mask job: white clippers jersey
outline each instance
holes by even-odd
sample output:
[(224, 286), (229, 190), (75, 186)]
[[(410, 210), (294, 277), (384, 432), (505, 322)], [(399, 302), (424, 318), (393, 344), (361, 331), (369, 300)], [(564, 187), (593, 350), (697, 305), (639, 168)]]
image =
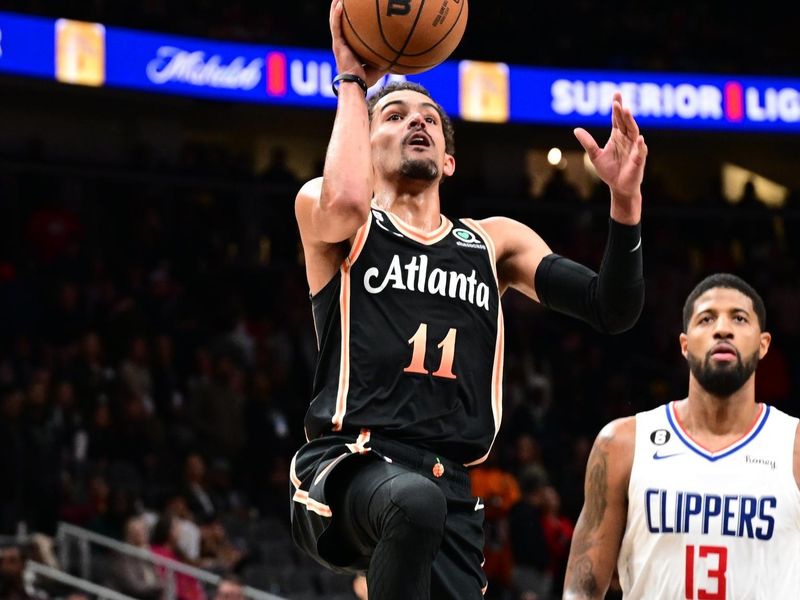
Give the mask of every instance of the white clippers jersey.
[(793, 447), (799, 420), (763, 403), (759, 415), (748, 433), (725, 449), (710, 452), (691, 439), (678, 421), (673, 402), (653, 410), (636, 415), (635, 451), (628, 493), (629, 503), (626, 528), (617, 565), (625, 600), (795, 600), (800, 598), (800, 491), (793, 475)]

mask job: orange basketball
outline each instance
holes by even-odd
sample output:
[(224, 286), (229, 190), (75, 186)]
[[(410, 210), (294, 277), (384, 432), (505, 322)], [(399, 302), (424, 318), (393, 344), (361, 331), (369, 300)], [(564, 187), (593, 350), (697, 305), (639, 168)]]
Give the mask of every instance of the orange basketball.
[(412, 74), (429, 70), (447, 59), (461, 40), (465, 30), (468, 14), (468, 0), (343, 0), (343, 29), (346, 40), (355, 53), (367, 63), (379, 69), (398, 74)]

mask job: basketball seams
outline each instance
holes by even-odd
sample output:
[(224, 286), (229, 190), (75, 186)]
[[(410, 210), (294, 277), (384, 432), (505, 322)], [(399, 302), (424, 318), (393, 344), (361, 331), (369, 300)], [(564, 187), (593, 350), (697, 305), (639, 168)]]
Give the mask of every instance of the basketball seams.
[[(344, 15), (347, 20), (347, 25), (352, 33), (361, 44), (363, 46), (373, 54), (382, 60), (390, 63), (392, 59), (385, 56), (379, 52), (377, 52), (368, 44), (364, 40), (353, 25), (353, 23), (350, 19), (350, 17), (347, 13), (347, 6), (344, 10)], [(394, 48), (390, 47), (388, 48), (394, 52)]]
[[(368, 44), (365, 41), (361, 36), (356, 28), (354, 27), (347, 11), (346, 5), (343, 1), (343, 13), (347, 21), (348, 26), (353, 35), (357, 38), (364, 48), (371, 52), (375, 56), (388, 63), (390, 63), (391, 59), (377, 52)], [(388, 44), (386, 45), (393, 51), (395, 50)]]
[[(421, 17), (425, 4), (425, 0), (421, 0), (414, 22), (410, 28), (406, 39), (403, 45), (397, 53), (397, 55), (388, 68), (389, 71), (396, 65), (398, 64), (398, 61), (403, 54), (405, 49), (408, 45), (415, 31)], [(383, 24), (379, 19), (381, 35), (383, 35)], [(380, 1), (376, 0), (376, 6)]]
[[(438, 3), (421, 0), (401, 3), (417, 7), (413, 14), (388, 10), (387, 0), (375, 0), (374, 9), (367, 0), (342, 0), (344, 32), (357, 55), (361, 55), (362, 61), (391, 73), (414, 74), (428, 70), (442, 63), (441, 56), (450, 55), (463, 35), (469, 0), (460, 1), (458, 12), (451, 12), (441, 23), (436, 15), (441, 13)], [(402, 21), (396, 22), (394, 18), (395, 14), (402, 14)], [(426, 49), (420, 50), (421, 42), (430, 44)], [(392, 42), (402, 40), (399, 48)], [(433, 10), (432, 14), (426, 14), (428, 8)], [(445, 24), (446, 29), (438, 27)], [(386, 16), (382, 13), (387, 9)]]
[[(453, 21), (450, 27), (447, 31), (436, 43), (422, 51), (414, 53), (402, 53), (406, 57), (414, 57), (423, 55), (433, 50), (448, 38), (455, 28), (460, 23), (466, 3), (462, 3), (458, 14)], [(401, 62), (397, 64), (402, 66)]]

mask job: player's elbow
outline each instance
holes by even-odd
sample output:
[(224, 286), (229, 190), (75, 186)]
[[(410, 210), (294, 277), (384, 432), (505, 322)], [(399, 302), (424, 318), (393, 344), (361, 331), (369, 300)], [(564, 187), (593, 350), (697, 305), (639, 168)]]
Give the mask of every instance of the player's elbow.
[(320, 200), (320, 207), (326, 217), (342, 221), (351, 221), (361, 223), (365, 222), (369, 215), (370, 200), (367, 194), (356, 194), (344, 192), (332, 193), (325, 193), (324, 190)]
[(601, 298), (600, 303), (600, 315), (601, 331), (608, 334), (620, 334), (633, 328), (638, 321), (643, 309), (645, 293), (643, 280), (636, 285), (628, 288), (621, 294), (615, 294), (613, 299)]

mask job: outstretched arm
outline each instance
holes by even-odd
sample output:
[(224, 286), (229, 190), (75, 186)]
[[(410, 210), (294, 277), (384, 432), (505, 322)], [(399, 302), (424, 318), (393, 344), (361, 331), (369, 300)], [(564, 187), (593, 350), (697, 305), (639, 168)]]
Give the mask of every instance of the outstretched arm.
[(610, 423), (598, 435), (588, 460), (585, 482), (585, 501), (573, 535), (564, 585), (564, 600), (603, 600), (607, 591), (614, 571), (627, 518), (627, 490), (633, 457), (635, 434), (635, 418), (631, 417)]
[(633, 327), (639, 318), (644, 302), (644, 286), (640, 224), (642, 195), (640, 190), (647, 151), (644, 140), (630, 111), (622, 108), (621, 97), (617, 92), (612, 105), (612, 133), (605, 147), (600, 148), (590, 134), (582, 129), (576, 129), (576, 135), (586, 150), (599, 175), (610, 187), (612, 197), (608, 239), (604, 256), (598, 273), (587, 267), (552, 252), (539, 236), (523, 225), (509, 219), (487, 219), (481, 223), (495, 242), (501, 288), (514, 287), (552, 309), (585, 321), (603, 333), (619, 333)]

